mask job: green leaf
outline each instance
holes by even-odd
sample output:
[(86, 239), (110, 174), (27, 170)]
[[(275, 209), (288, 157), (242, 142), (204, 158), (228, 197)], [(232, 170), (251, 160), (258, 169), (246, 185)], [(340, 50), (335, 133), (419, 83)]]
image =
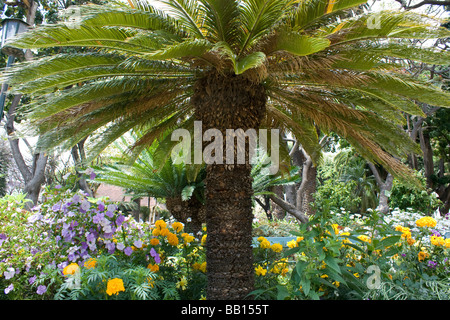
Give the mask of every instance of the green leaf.
[(285, 300), (290, 297), (290, 293), (288, 289), (285, 286), (279, 285), (276, 286), (277, 290), (277, 299), (280, 300)]
[(181, 193), (182, 200), (185, 201), (189, 200), (193, 194), (195, 189), (195, 186), (189, 185), (185, 187), (184, 187)]
[(300, 282), (300, 286), (301, 286), (304, 293), (307, 297), (309, 295), (311, 286), (311, 281), (309, 279), (305, 278)]
[(332, 268), (332, 269), (338, 273), (342, 273), (340, 271), (340, 268), (337, 262), (338, 260), (333, 257), (329, 255), (327, 255), (324, 260), (326, 264)]
[(309, 262), (300, 261), (298, 262), (297, 263), (295, 269), (296, 273), (301, 277), (302, 277), (304, 269), (309, 265)]
[(146, 59), (157, 60), (178, 59), (186, 57), (197, 57), (202, 55), (213, 48), (213, 46), (210, 42), (206, 40), (193, 39), (191, 40), (186, 40), (180, 43), (165, 46), (161, 49), (145, 55), (144, 58)]
[(295, 30), (301, 30), (306, 29), (316, 23), (329, 18), (330, 14), (331, 14), (363, 4), (367, 2), (366, 0), (306, 0), (299, 5), (294, 13), (291, 18), (290, 25)]
[(375, 250), (376, 250), (389, 247), (395, 244), (400, 240), (401, 236), (391, 236), (383, 239), (376, 245), (375, 246)]
[(266, 55), (262, 52), (255, 52), (253, 53), (248, 55), (243, 58), (238, 60), (235, 65), (234, 68), (235, 74), (238, 75), (243, 73), (247, 70), (249, 69), (258, 67), (264, 63), (266, 59)]
[(324, 38), (316, 37), (312, 37), (306, 36), (296, 32), (282, 31), (278, 36), (276, 45), (274, 51), (283, 50), (298, 56), (306, 56), (323, 50), (330, 45), (330, 40)]

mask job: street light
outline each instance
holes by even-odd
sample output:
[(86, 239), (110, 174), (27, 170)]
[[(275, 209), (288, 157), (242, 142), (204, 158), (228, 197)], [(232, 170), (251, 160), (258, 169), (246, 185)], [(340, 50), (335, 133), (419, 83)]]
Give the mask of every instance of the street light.
[[(6, 41), (11, 39), (15, 37), (15, 36), (28, 30), (28, 24), (20, 19), (3, 19), (1, 23), (2, 27), (0, 45), (2, 50), (8, 57), (6, 68), (9, 68), (14, 62), (15, 58), (24, 56), (24, 51), (19, 49), (10, 47), (5, 45)], [(6, 93), (8, 89), (8, 84), (3, 83), (1, 88), (0, 101), (0, 122), (3, 117), (4, 106), (6, 97)]]

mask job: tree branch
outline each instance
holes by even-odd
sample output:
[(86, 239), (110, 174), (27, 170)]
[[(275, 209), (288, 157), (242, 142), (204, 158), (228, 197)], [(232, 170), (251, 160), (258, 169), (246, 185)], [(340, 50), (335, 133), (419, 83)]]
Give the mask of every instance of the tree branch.
[(298, 210), (292, 205), (276, 196), (275, 194), (271, 194), (270, 197), (271, 200), (283, 209), (287, 211), (288, 213), (292, 215), (302, 223), (306, 223), (310, 220), (303, 213)]
[(418, 8), (425, 5), (437, 5), (446, 6), (450, 5), (450, 1), (429, 0), (425, 0), (418, 3), (414, 5), (407, 5), (405, 1), (403, 0), (395, 0), (400, 3), (403, 8), (407, 10), (414, 9)]

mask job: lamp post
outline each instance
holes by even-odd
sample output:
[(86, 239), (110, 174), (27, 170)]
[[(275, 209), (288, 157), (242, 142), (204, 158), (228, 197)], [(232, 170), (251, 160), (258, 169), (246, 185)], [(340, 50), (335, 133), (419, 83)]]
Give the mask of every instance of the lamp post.
[[(2, 28), (1, 33), (1, 38), (0, 43), (1, 49), (8, 57), (6, 68), (9, 68), (14, 62), (15, 58), (22, 57), (24, 56), (24, 51), (16, 48), (5, 46), (6, 41), (12, 39), (17, 35), (28, 30), (28, 24), (20, 19), (3, 19), (1, 23)], [(0, 122), (3, 118), (4, 108), (6, 96), (6, 93), (8, 89), (8, 83), (3, 83), (1, 88), (0, 101)]]

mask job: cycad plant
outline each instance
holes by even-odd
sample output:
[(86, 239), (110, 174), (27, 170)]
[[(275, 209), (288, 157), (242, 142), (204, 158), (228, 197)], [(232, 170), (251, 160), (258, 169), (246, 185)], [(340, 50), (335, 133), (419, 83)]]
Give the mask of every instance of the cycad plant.
[[(141, 131), (143, 136), (129, 149), (134, 157), (168, 130), (192, 127), (194, 120), (201, 121), (203, 130), (278, 128), (292, 133), (316, 163), (320, 160), (320, 147), (317, 137), (318, 130), (326, 133), (333, 131), (347, 139), (359, 153), (401, 177), (409, 173), (398, 159), (419, 149), (398, 127), (404, 122), (403, 112), (424, 116), (422, 112), (410, 99), (440, 106), (449, 106), (449, 95), (422, 81), (410, 78), (400, 70), (401, 64), (390, 63), (385, 57), (409, 58), (438, 64), (448, 63), (449, 53), (411, 47), (407, 40), (411, 38), (441, 38), (449, 36), (449, 31), (439, 26), (439, 21), (411, 12), (390, 12), (349, 14), (345, 11), (362, 5), (366, 0), (173, 0), (161, 1), (129, 0), (129, 4), (89, 5), (81, 8), (79, 22), (69, 25), (61, 24), (43, 26), (24, 34), (10, 44), (16, 48), (35, 49), (51, 47), (77, 47), (90, 48), (89, 53), (60, 54), (17, 65), (7, 72), (5, 82), (11, 84), (14, 90), (34, 97), (29, 118), (42, 136), (42, 149), (61, 145), (69, 147), (87, 136), (91, 136), (90, 155), (96, 155), (114, 140), (131, 130)], [(252, 212), (252, 196), (251, 165), (247, 164), (207, 164), (205, 186), (207, 241), (208, 299), (244, 299), (253, 291), (253, 268), (251, 244)], [(164, 11), (151, 5), (155, 2), (164, 5)], [(159, 142), (163, 146), (174, 146), (165, 139)]]

